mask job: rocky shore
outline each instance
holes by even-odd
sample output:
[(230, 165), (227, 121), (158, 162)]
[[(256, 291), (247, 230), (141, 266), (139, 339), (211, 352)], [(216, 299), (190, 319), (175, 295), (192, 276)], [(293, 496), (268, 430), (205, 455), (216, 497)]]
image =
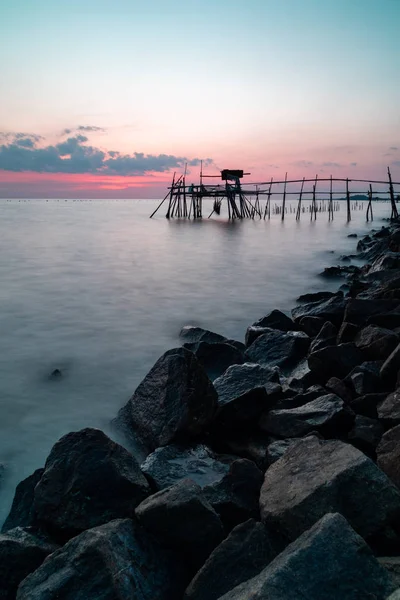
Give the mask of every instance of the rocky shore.
[[(244, 344), (196, 327), (185, 327), (181, 333), (182, 347), (168, 351), (160, 358), (113, 421), (113, 427), (127, 439), (124, 448), (101, 431), (90, 428), (64, 435), (53, 447), (44, 466), (18, 485), (11, 510), (0, 535), (0, 600), (310, 600), (400, 599), (400, 224), (393, 223), (358, 241), (357, 256), (367, 262), (362, 268), (349, 263), (352, 257), (343, 257), (342, 265), (325, 269), (324, 277), (338, 277), (339, 291), (302, 295), (290, 317), (276, 309), (247, 328)], [(130, 449), (139, 443), (146, 458), (140, 466)]]

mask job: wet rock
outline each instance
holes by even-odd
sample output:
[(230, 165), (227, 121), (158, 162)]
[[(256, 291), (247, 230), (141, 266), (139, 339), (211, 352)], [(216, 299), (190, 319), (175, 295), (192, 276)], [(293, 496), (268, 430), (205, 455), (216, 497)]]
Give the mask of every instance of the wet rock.
[(295, 395), (283, 398), (274, 403), (274, 409), (287, 409), (296, 408), (304, 405), (312, 401), (321, 396), (326, 395), (326, 389), (319, 385), (315, 385), (308, 388), (303, 392), (295, 394)]
[(384, 434), (377, 448), (377, 464), (396, 485), (400, 488), (400, 425), (398, 425), (391, 429)]
[(370, 360), (386, 360), (399, 343), (399, 336), (391, 330), (372, 325), (368, 325), (357, 334), (354, 341), (356, 346), (363, 352), (365, 359)]
[(343, 322), (340, 328), (337, 337), (337, 341), (336, 339), (337, 344), (341, 344), (351, 342), (353, 342), (355, 338), (359, 331), (359, 327), (351, 323)]
[(345, 255), (341, 255), (339, 258), (340, 261), (344, 262), (349, 263), (351, 262), (351, 258), (349, 256)]
[(219, 517), (206, 498), (201, 488), (190, 479), (184, 479), (170, 487), (162, 490), (144, 500), (136, 509), (135, 513), (140, 523), (168, 546), (180, 551), (185, 556), (189, 558), (191, 563), (198, 566), (204, 563), (211, 552), (223, 539), (223, 526)]
[(289, 332), (285, 333), (271, 328), (270, 331), (257, 338), (253, 344), (246, 350), (246, 356), (249, 361), (258, 363), (264, 366), (272, 367), (277, 366), (284, 370), (293, 366), (305, 356), (309, 348), (310, 340), (308, 336), (303, 332)]
[(372, 393), (361, 396), (351, 400), (350, 405), (353, 411), (357, 414), (376, 419), (378, 418), (377, 406), (385, 400), (387, 393)]
[(259, 337), (269, 332), (272, 329), (269, 327), (262, 327), (251, 325), (253, 326), (248, 327), (246, 331), (245, 338), (245, 347), (247, 348)]
[(372, 264), (369, 270), (369, 273), (374, 273), (380, 271), (394, 269), (400, 269), (400, 252), (386, 252), (376, 259)]
[(206, 445), (199, 445), (189, 448), (171, 444), (171, 445), (164, 447), (158, 449), (147, 457), (141, 468), (151, 482), (155, 489), (159, 490), (170, 486), (185, 478), (189, 478), (202, 487), (220, 481), (229, 470), (230, 464), (236, 459), (231, 456), (223, 456), (215, 455)]
[(319, 317), (305, 316), (300, 319), (298, 325), (299, 329), (303, 331), (311, 337), (315, 337), (318, 334), (325, 322), (324, 319)]
[(310, 353), (315, 352), (324, 348), (328, 346), (336, 345), (337, 330), (335, 326), (327, 320), (324, 324), (318, 334), (311, 343), (310, 348)]
[(370, 459), (357, 449), (350, 445), (337, 440), (319, 440), (315, 437), (308, 437), (298, 442), (267, 470), (260, 497), (261, 520), (274, 526), (292, 540), (299, 536), (327, 512), (340, 510), (357, 532), (366, 539), (397, 519), (400, 513), (400, 491)]
[(311, 371), (315, 373), (322, 382), (334, 377), (341, 379), (345, 378), (354, 368), (362, 362), (362, 353), (353, 343), (341, 344), (337, 346), (329, 346), (310, 354), (308, 358), (308, 364)]
[(254, 462), (261, 471), (265, 471), (268, 465), (267, 456), (267, 449), (270, 443), (269, 437), (261, 432), (256, 432), (244, 437), (236, 435), (232, 438), (224, 440), (225, 451), (238, 457), (245, 458)]
[(379, 404), (377, 408), (378, 416), (379, 420), (387, 427), (393, 427), (400, 424), (400, 389), (398, 389), (387, 396), (383, 402)]
[(57, 368), (53, 370), (49, 376), (49, 379), (52, 380), (58, 380), (62, 378), (62, 373), (60, 369)]
[(294, 368), (290, 368), (286, 370), (287, 378), (287, 384), (290, 388), (299, 392), (304, 392), (308, 388), (314, 384), (315, 384), (317, 379), (314, 374), (309, 367), (307, 358), (303, 358)]
[(348, 440), (357, 448), (369, 456), (375, 459), (375, 450), (380, 441), (384, 431), (382, 424), (376, 419), (372, 419), (366, 416), (356, 415), (355, 421), (353, 427), (348, 435)]
[(258, 320), (257, 322), (253, 323), (253, 327), (267, 328), (276, 329), (285, 332), (291, 331), (297, 329), (294, 323), (291, 318), (279, 310), (273, 310), (267, 315)]
[(306, 303), (317, 302), (321, 301), (326, 300), (335, 296), (342, 296), (344, 295), (340, 292), (320, 291), (322, 292), (308, 293), (304, 294), (300, 296), (296, 299), (296, 302), (301, 303)]
[(372, 324), (392, 330), (396, 328), (400, 327), (400, 310), (395, 310), (393, 311), (386, 312), (373, 315), (367, 319), (367, 324)]
[(385, 600), (396, 587), (384, 568), (379, 564), (367, 545), (353, 529), (342, 515), (328, 513), (311, 528), (290, 545), (256, 576), (233, 589), (218, 600), (281, 600), (285, 599), (338, 600), (372, 597), (378, 600)]
[(56, 550), (59, 547), (47, 541), (20, 527), (9, 530), (7, 534), (0, 535), (0, 600), (15, 600), (17, 589), (21, 581), (38, 568), (47, 556)]
[(45, 469), (38, 469), (31, 475), (22, 481), (17, 485), (12, 505), (10, 512), (3, 525), (2, 530), (3, 533), (18, 526), (28, 527), (36, 524), (36, 516), (33, 505), (34, 499), (34, 490), (37, 484), (40, 480)]
[[(289, 449), (295, 445), (299, 440), (304, 438), (286, 438), (288, 439), (276, 440), (269, 445), (267, 449), (267, 456), (268, 466), (269, 466), (281, 458), (285, 453)], [(312, 432), (308, 435), (315, 435), (320, 436), (316, 432)]]
[(65, 600), (110, 600), (120, 598), (129, 598), (140, 600), (175, 600), (182, 595), (182, 582), (172, 553), (163, 549), (159, 542), (130, 519), (112, 521), (106, 524), (89, 530), (72, 539), (63, 547), (55, 552), (33, 573), (26, 578), (19, 587), (17, 596), (18, 600), (46, 600), (58, 598)]
[(355, 233), (351, 233), (350, 235), (349, 233), (347, 237), (350, 238), (356, 238), (359, 236)]
[(193, 343), (206, 342), (210, 344), (213, 343), (227, 343), (227, 338), (221, 335), (208, 330), (204, 329), (200, 327), (187, 325), (188, 326), (184, 326), (180, 332), (179, 337), (183, 343)]
[(352, 387), (356, 396), (361, 396), (382, 391), (382, 382), (379, 375), (381, 363), (372, 361), (373, 362), (365, 362), (353, 369), (349, 375), (345, 378), (345, 382)]
[(39, 522), (43, 523), (67, 536), (109, 521), (118, 517), (131, 517), (135, 508), (150, 492), (150, 488), (135, 459), (128, 451), (108, 438), (102, 431), (88, 428), (77, 432), (70, 433), (62, 437), (53, 447), (46, 462), (44, 471), (34, 490), (34, 508)]
[(351, 275), (360, 273), (360, 268), (354, 265), (350, 265), (346, 266), (336, 266), (326, 267), (323, 272), (319, 273), (321, 277), (330, 278), (337, 278), (345, 276), (351, 274)]
[(353, 397), (352, 392), (349, 386), (342, 380), (335, 377), (331, 377), (327, 382), (324, 387), (329, 391), (335, 394), (341, 398), (346, 404), (350, 404)]
[(184, 347), (194, 353), (196, 357), (205, 370), (208, 376), (212, 380), (220, 376), (229, 366), (244, 363), (244, 356), (243, 352), (232, 345), (227, 343), (210, 343), (203, 341), (200, 342), (184, 344)]
[(344, 321), (358, 325), (364, 325), (373, 316), (388, 312), (395, 309), (399, 305), (399, 301), (390, 299), (382, 300), (351, 298), (347, 303), (344, 315)]
[(387, 382), (394, 382), (400, 369), (400, 343), (388, 357), (382, 366), (380, 371), (380, 375), (381, 379)]
[(329, 321), (339, 328), (343, 320), (343, 317), (347, 300), (340, 296), (335, 296), (319, 302), (314, 302), (295, 307), (292, 311), (292, 316), (296, 324), (304, 317), (317, 317), (321, 318), (325, 321)]
[(203, 368), (193, 353), (183, 347), (166, 352), (156, 363), (138, 387), (128, 403), (119, 411), (115, 424), (121, 428), (127, 435), (139, 439), (144, 446), (150, 451), (158, 447), (163, 446), (175, 441), (185, 441), (199, 436), (209, 425), (214, 415), (217, 405), (217, 395), (213, 386)]
[(388, 600), (400, 600), (400, 588), (394, 592), (386, 599)]
[(260, 428), (269, 434), (285, 438), (301, 437), (315, 430), (319, 432), (326, 437), (335, 435), (339, 436), (350, 429), (354, 418), (354, 414), (344, 403), (339, 397), (332, 394), (327, 394), (297, 408), (285, 410), (271, 410), (262, 417), (259, 424)]
[(218, 396), (218, 407), (214, 425), (217, 430), (231, 431), (236, 430), (242, 431), (256, 423), (262, 411), (271, 406), (281, 395), (282, 390), (280, 385), (273, 382), (277, 377), (277, 372), (257, 364), (246, 363), (242, 365), (236, 365), (229, 367), (223, 375), (214, 381), (214, 386)]
[[(378, 560), (379, 564), (386, 570), (394, 584), (397, 586), (400, 586), (400, 557), (396, 556), (389, 556), (385, 557), (379, 557)], [(388, 600), (394, 597), (391, 595)], [(398, 597), (400, 599), (400, 593)]]
[(188, 586), (184, 595), (184, 600), (216, 600), (241, 583), (255, 576), (273, 560), (278, 553), (265, 526), (251, 519), (234, 528), (230, 534), (211, 554), (203, 566)]

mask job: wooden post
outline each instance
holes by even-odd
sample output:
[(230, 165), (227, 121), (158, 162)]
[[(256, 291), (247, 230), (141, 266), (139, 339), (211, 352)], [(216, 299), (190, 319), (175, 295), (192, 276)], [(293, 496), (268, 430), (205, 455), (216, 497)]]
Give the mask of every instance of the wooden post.
[(347, 222), (350, 222), (351, 220), (351, 206), (350, 201), (349, 184), (349, 180), (347, 177), (346, 182), (346, 191), (347, 209)]
[(389, 187), (392, 211), (391, 214), (391, 219), (397, 219), (399, 215), (398, 214), (397, 208), (395, 200), (394, 191), (391, 177), (391, 173), (389, 167), (388, 167)]
[(330, 195), (328, 211), (328, 220), (333, 220), (334, 217), (333, 212), (333, 195), (332, 178), (332, 174), (330, 177)]
[(369, 200), (367, 208), (366, 219), (368, 223), (369, 219), (369, 212), (371, 216), (371, 221), (373, 221), (372, 202), (372, 195), (373, 197), (372, 188), (372, 184), (370, 184), (368, 194)]
[(305, 177), (303, 177), (303, 181), (302, 181), (298, 204), (296, 216), (296, 220), (300, 220), (301, 210), (301, 206), (303, 191), (305, 179)]
[(284, 221), (285, 213), (286, 192), (287, 178), (287, 173), (286, 171), (285, 177), (284, 188), (282, 206), (282, 213), (281, 220)]
[(174, 187), (175, 181), (175, 173), (174, 171), (173, 180), (171, 186), (169, 197), (170, 195), (170, 197), (168, 209), (166, 214), (166, 218), (169, 219), (172, 205), (172, 200)]
[(314, 213), (314, 220), (316, 220), (317, 215), (316, 196), (316, 189), (318, 177), (318, 174), (316, 174), (315, 182), (313, 186), (313, 193), (311, 211), (311, 215), (310, 220), (312, 220)]
[(271, 191), (273, 179), (273, 177), (271, 177), (271, 180), (269, 185), (269, 189), (267, 197), (267, 200), (264, 213), (264, 220), (266, 219), (267, 213), (268, 215), (268, 219), (270, 219), (270, 205)]

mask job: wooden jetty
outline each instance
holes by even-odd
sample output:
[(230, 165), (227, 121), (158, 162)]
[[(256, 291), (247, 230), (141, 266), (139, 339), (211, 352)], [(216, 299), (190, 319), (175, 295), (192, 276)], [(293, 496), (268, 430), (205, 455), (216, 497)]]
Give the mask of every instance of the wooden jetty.
[[(175, 173), (167, 194), (150, 217), (151, 219), (167, 201), (166, 219), (203, 219), (203, 199), (213, 199), (213, 208), (208, 217), (221, 214), (222, 202), (226, 202), (229, 219), (270, 219), (272, 197), (280, 196), (280, 203), (272, 207), (272, 214), (280, 214), (283, 222), (287, 211), (286, 203), (289, 196), (297, 196), (296, 220), (300, 220), (301, 214), (305, 212), (304, 201), (309, 200), (308, 212), (311, 220), (317, 220), (317, 212), (328, 211), (328, 219), (333, 220), (335, 211), (339, 210), (340, 204), (337, 197), (346, 198), (347, 221), (351, 221), (351, 214), (354, 195), (365, 195), (367, 205), (366, 220), (373, 220), (372, 200), (383, 196), (390, 200), (391, 212), (391, 220), (399, 217), (396, 203), (400, 198), (395, 192), (394, 186), (400, 186), (399, 182), (393, 182), (389, 166), (387, 169), (388, 181), (377, 181), (343, 178), (319, 178), (317, 174), (313, 179), (304, 178), (288, 181), (287, 172), (283, 181), (274, 181), (272, 177), (268, 182), (248, 183), (243, 187), (241, 181), (245, 175), (250, 175), (242, 170), (223, 169), (218, 175), (204, 175), (201, 164), (199, 184), (186, 184), (186, 167), (184, 173), (177, 178)], [(204, 178), (220, 179), (223, 183), (204, 184)], [(350, 190), (350, 184), (359, 188), (365, 184), (366, 190)]]

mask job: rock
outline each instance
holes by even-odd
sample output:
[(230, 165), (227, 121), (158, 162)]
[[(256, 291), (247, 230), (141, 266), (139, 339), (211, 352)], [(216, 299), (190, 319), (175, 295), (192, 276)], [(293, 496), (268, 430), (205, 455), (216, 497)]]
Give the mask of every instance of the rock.
[(336, 341), (337, 344), (341, 344), (351, 342), (353, 342), (355, 337), (359, 331), (359, 327), (351, 323), (343, 322), (339, 330)]
[(295, 539), (329, 511), (340, 511), (359, 534), (366, 539), (397, 519), (400, 514), (400, 492), (381, 470), (370, 459), (357, 449), (350, 445), (337, 440), (319, 440), (315, 437), (308, 437), (298, 442), (267, 470), (260, 496), (260, 507), (262, 521), (274, 526), (291, 540)]
[(245, 458), (254, 462), (263, 473), (268, 466), (267, 457), (267, 449), (270, 442), (269, 437), (261, 432), (257, 432), (244, 436), (238, 436), (237, 431), (233, 438), (224, 439), (224, 450), (238, 457)]
[(395, 309), (399, 304), (399, 300), (393, 300), (389, 299), (385, 300), (373, 300), (367, 299), (353, 298), (347, 301), (344, 317), (344, 321), (358, 325), (364, 325), (372, 317)]
[(189, 557), (191, 562), (198, 566), (202, 565), (211, 552), (223, 540), (223, 526), (219, 517), (206, 498), (201, 488), (190, 479), (184, 479), (170, 487), (162, 490), (144, 500), (135, 510), (136, 517), (144, 527), (167, 545), (182, 552), (184, 556)]
[(393, 427), (400, 424), (400, 389), (398, 389), (390, 394), (379, 404), (377, 408), (378, 416), (379, 420), (387, 427)]
[(206, 342), (210, 344), (213, 343), (226, 343), (228, 339), (219, 334), (204, 329), (200, 327), (187, 325), (183, 327), (178, 337), (182, 340), (182, 343), (193, 343)]
[(326, 321), (318, 334), (311, 343), (310, 348), (310, 353), (315, 352), (319, 350), (328, 346), (336, 345), (337, 330), (335, 326), (328, 321)]
[(231, 463), (229, 470), (220, 481), (208, 485), (204, 487), (204, 493), (209, 502), (219, 515), (227, 530), (250, 518), (259, 518), (259, 499), (261, 486), (263, 482), (263, 474), (253, 462), (245, 459), (238, 459)]
[[(385, 568), (385, 569), (396, 586), (400, 586), (400, 558), (397, 556), (390, 556), (388, 557), (382, 557), (378, 558), (378, 561), (381, 566)], [(393, 597), (392, 594), (389, 599)], [(400, 595), (398, 597), (400, 600)]]
[(252, 362), (258, 363), (264, 366), (272, 367), (277, 366), (284, 370), (293, 366), (305, 356), (309, 348), (310, 340), (308, 336), (303, 332), (289, 332), (285, 333), (271, 328), (269, 332), (259, 336), (246, 351), (245, 356)]
[(40, 480), (45, 469), (38, 469), (31, 475), (22, 481), (17, 485), (12, 505), (10, 512), (3, 525), (2, 529), (2, 533), (6, 532), (18, 526), (27, 527), (35, 525), (36, 517), (33, 506), (34, 498), (34, 491), (35, 487)]
[(262, 417), (259, 425), (261, 429), (269, 434), (285, 438), (301, 437), (313, 431), (319, 431), (324, 437), (339, 436), (350, 429), (354, 420), (354, 414), (344, 403), (339, 397), (332, 394), (327, 394), (297, 408), (285, 410), (271, 410)]
[[(268, 447), (267, 452), (267, 456), (268, 466), (269, 466), (281, 458), (289, 448), (293, 447), (299, 440), (304, 438), (286, 438), (288, 439), (277, 440), (271, 443)], [(313, 432), (308, 435), (320, 435)]]
[(342, 266), (336, 266), (326, 267), (323, 272), (320, 273), (320, 276), (326, 278), (337, 278), (345, 276), (351, 274), (351, 275), (360, 273), (360, 268), (354, 265)]
[(245, 347), (248, 348), (256, 339), (262, 335), (263, 335), (270, 332), (271, 328), (269, 327), (262, 327), (251, 325), (253, 326), (248, 327), (246, 331), (245, 338)]
[(318, 334), (325, 322), (324, 319), (319, 317), (305, 316), (300, 319), (298, 323), (299, 329), (303, 331), (311, 337), (315, 337)]
[(372, 419), (366, 416), (356, 415), (356, 416), (352, 430), (348, 433), (348, 440), (357, 448), (369, 456), (375, 459), (375, 450), (384, 432), (384, 429), (381, 423), (376, 419)]
[(220, 376), (229, 366), (244, 363), (244, 356), (243, 352), (232, 345), (227, 343), (210, 343), (203, 341), (200, 342), (184, 344), (184, 347), (194, 353), (196, 357), (205, 370), (208, 376), (212, 380)]
[(355, 233), (351, 233), (350, 235), (349, 233), (347, 237), (350, 238), (356, 238), (359, 236)]
[(59, 598), (63, 600), (111, 600), (131, 598), (137, 600), (175, 600), (182, 595), (182, 583), (173, 553), (162, 548), (159, 542), (130, 519), (112, 521), (106, 524), (86, 531), (69, 541), (66, 545), (49, 556), (39, 568), (25, 579), (18, 588), (17, 600), (47, 600)]
[(49, 379), (52, 380), (57, 380), (61, 379), (62, 375), (62, 371), (57, 368), (53, 370), (49, 376)]
[(353, 388), (356, 396), (362, 396), (367, 394), (376, 393), (382, 390), (382, 382), (379, 376), (379, 374), (381, 363), (372, 361), (370, 362), (365, 362), (354, 368), (351, 372), (345, 379), (346, 383)]
[(80, 431), (70, 433), (62, 437), (53, 447), (46, 462), (44, 471), (34, 490), (34, 508), (39, 522), (43, 523), (67, 536), (109, 521), (118, 517), (132, 516), (135, 508), (150, 492), (150, 488), (135, 459), (128, 451), (111, 440), (100, 430), (87, 428)]
[(377, 464), (396, 485), (400, 488), (400, 425), (398, 425), (391, 429), (384, 434), (377, 448)]
[(351, 258), (349, 256), (345, 255), (341, 255), (339, 258), (340, 261), (344, 262), (349, 263), (351, 262)]
[(300, 296), (296, 299), (296, 302), (301, 303), (305, 303), (318, 302), (324, 300), (337, 296), (342, 296), (344, 295), (340, 292), (320, 291), (322, 292), (311, 293), (307, 293)]
[(373, 324), (382, 327), (390, 329), (394, 329), (400, 326), (400, 312), (397, 310), (381, 313), (373, 315), (367, 319), (367, 324)]
[(382, 366), (380, 372), (380, 376), (382, 380), (389, 382), (395, 382), (397, 374), (400, 369), (400, 343), (388, 357)]
[(357, 334), (354, 341), (356, 346), (362, 351), (366, 360), (386, 360), (399, 343), (399, 336), (391, 330), (372, 325), (368, 325)]
[(315, 384), (316, 380), (315, 374), (309, 369), (308, 361), (307, 358), (303, 358), (294, 368), (290, 368), (286, 371), (287, 379), (287, 384), (289, 388), (297, 391), (303, 393), (306, 389)]
[(8, 534), (0, 534), (0, 600), (15, 600), (17, 589), (21, 581), (38, 568), (47, 556), (56, 550), (59, 547), (47, 541), (20, 527), (8, 530)]
[(215, 422), (216, 431), (222, 429), (226, 431), (241, 430), (248, 428), (255, 424), (263, 410), (271, 406), (274, 401), (280, 397), (282, 390), (280, 385), (272, 382), (276, 379), (277, 373), (268, 368), (256, 364), (246, 363), (242, 365), (235, 365), (228, 368), (224, 374), (214, 381), (214, 386), (218, 396), (218, 407)]
[(234, 528), (227, 538), (213, 551), (203, 566), (191, 582), (186, 590), (183, 600), (215, 600), (241, 583), (255, 576), (274, 559), (278, 552), (271, 541), (271, 537), (263, 524), (251, 519)]
[(170, 486), (185, 478), (189, 478), (202, 487), (220, 481), (229, 470), (230, 464), (236, 459), (231, 456), (216, 456), (206, 445), (199, 445), (189, 448), (171, 444), (170, 446), (163, 447), (158, 449), (147, 457), (141, 468), (151, 482), (155, 489), (159, 490)]
[(296, 307), (292, 311), (292, 316), (296, 324), (304, 317), (309, 316), (322, 318), (325, 321), (329, 321), (339, 328), (343, 320), (347, 300), (340, 296), (335, 295), (329, 299), (310, 303)]
[(351, 389), (349, 387), (344, 381), (335, 377), (331, 377), (324, 386), (329, 391), (340, 397), (346, 404), (350, 404), (353, 398)]
[(373, 393), (371, 394), (367, 394), (363, 396), (358, 397), (353, 400), (351, 400), (350, 405), (353, 411), (357, 414), (376, 419), (378, 418), (377, 406), (384, 401), (387, 396), (387, 393)]
[(253, 327), (268, 328), (279, 330), (285, 332), (291, 331), (297, 329), (293, 321), (285, 314), (279, 310), (273, 310), (267, 315), (257, 321), (258, 322), (253, 323)]
[(280, 554), (264, 569), (256, 576), (233, 589), (218, 600), (282, 600), (286, 599), (323, 600), (339, 600), (369, 598), (379, 600), (385, 600), (396, 587), (383, 567), (381, 567), (365, 542), (360, 538), (341, 514), (328, 513)]
[(329, 346), (312, 353), (308, 356), (308, 363), (310, 370), (316, 374), (321, 382), (323, 382), (333, 377), (341, 379), (345, 378), (352, 370), (362, 362), (362, 353), (353, 343), (348, 343), (335, 346)]
[(321, 396), (326, 395), (326, 389), (319, 385), (311, 386), (303, 392), (287, 398), (283, 398), (274, 403), (274, 409), (287, 409), (296, 408), (304, 405), (312, 401)]
[(129, 435), (137, 437), (146, 448), (151, 451), (159, 446), (163, 446), (175, 441), (184, 441), (197, 437), (209, 426), (217, 407), (217, 395), (213, 386), (201, 365), (193, 353), (184, 348), (178, 348), (165, 353), (156, 363), (138, 387), (128, 403), (119, 411), (116, 421), (116, 425)]
[(400, 600), (400, 588), (397, 590), (386, 599), (388, 600)]
[(400, 252), (386, 252), (380, 256), (374, 261), (369, 270), (369, 273), (374, 273), (380, 271), (388, 270), (393, 269), (400, 269)]

